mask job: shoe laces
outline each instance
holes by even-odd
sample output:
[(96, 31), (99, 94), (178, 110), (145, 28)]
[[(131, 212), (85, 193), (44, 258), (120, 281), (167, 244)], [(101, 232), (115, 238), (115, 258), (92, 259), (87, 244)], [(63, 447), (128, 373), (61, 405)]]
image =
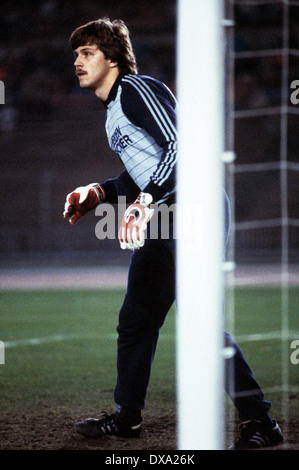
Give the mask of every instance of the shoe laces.
[(117, 422), (119, 417), (119, 413), (115, 412), (115, 413), (109, 415), (107, 412), (103, 411), (102, 413), (101, 411), (100, 417), (99, 419), (102, 432), (106, 433), (108, 432), (109, 433), (118, 432)]
[(260, 428), (262, 424), (261, 421), (255, 420), (249, 420), (241, 423), (240, 428), (241, 433), (244, 434), (248, 432), (252, 432), (253, 428), (254, 429)]
[(248, 439), (248, 441), (253, 442), (259, 447), (264, 447), (270, 443), (268, 438), (266, 434), (263, 429), (263, 427), (261, 421), (255, 420), (248, 420), (250, 421), (243, 422), (240, 426), (241, 435), (241, 439)]

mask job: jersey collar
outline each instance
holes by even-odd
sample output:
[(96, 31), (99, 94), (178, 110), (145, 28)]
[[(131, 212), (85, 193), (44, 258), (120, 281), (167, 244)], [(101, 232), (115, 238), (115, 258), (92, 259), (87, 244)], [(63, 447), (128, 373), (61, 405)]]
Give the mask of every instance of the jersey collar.
[(106, 109), (107, 108), (110, 102), (115, 100), (119, 84), (124, 76), (124, 74), (119, 74), (112, 87), (109, 93), (107, 100), (103, 102), (103, 103)]

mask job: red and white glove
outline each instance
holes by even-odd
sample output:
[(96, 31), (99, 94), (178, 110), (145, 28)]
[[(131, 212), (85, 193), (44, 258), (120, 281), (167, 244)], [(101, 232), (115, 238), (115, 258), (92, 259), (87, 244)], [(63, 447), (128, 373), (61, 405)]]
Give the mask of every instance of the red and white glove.
[(153, 216), (155, 210), (149, 207), (153, 200), (150, 194), (141, 192), (135, 202), (131, 205), (128, 208), (124, 214), (119, 232), (119, 239), (121, 248), (133, 250), (141, 248), (144, 244), (145, 240), (145, 233), (147, 225)]
[(63, 214), (64, 218), (69, 220), (72, 225), (75, 225), (82, 216), (93, 209), (98, 206), (99, 203), (105, 199), (105, 192), (103, 188), (97, 183), (93, 183), (86, 186), (78, 187), (72, 192), (67, 195)]

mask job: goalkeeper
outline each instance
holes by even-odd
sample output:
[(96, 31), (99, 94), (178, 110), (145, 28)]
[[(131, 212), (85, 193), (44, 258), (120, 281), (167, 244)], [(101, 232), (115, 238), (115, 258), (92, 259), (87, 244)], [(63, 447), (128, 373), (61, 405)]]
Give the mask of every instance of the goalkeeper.
[[(129, 437), (140, 436), (142, 420), (141, 412), (144, 408), (151, 369), (160, 330), (167, 314), (175, 299), (175, 249), (172, 212), (170, 212), (167, 240), (160, 236), (163, 230), (161, 218), (158, 222), (158, 237), (151, 239), (149, 229), (153, 214), (152, 203), (172, 206), (175, 201), (175, 171), (177, 155), (176, 100), (168, 88), (154, 78), (138, 75), (136, 63), (127, 28), (121, 20), (111, 21), (105, 17), (77, 28), (70, 37), (70, 44), (74, 52), (76, 73), (81, 87), (91, 89), (102, 102), (106, 109), (106, 132), (110, 146), (124, 164), (124, 172), (117, 178), (77, 188), (66, 197), (64, 216), (73, 226), (87, 212), (95, 208), (100, 202), (117, 203), (119, 196), (125, 196), (130, 204), (124, 215), (119, 232), (120, 247), (133, 251), (129, 272), (127, 291), (119, 314), (117, 354), (117, 381), (113, 397), (118, 407), (113, 414), (95, 418), (88, 418), (76, 424), (77, 431), (87, 437), (100, 437), (107, 434)], [(236, 391), (250, 390), (248, 399), (234, 399), (243, 419), (258, 418), (262, 425), (272, 429), (274, 424), (267, 413), (271, 405), (264, 398), (237, 346), (227, 333), (226, 342), (236, 348), (238, 374)], [(194, 406), (205, 406), (195, 402)], [(225, 197), (226, 208), (228, 203)]]

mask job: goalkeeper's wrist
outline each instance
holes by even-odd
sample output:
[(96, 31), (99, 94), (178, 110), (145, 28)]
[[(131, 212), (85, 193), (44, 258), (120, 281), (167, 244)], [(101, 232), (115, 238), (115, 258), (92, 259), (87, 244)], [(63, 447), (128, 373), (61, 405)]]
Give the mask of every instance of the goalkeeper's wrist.
[(99, 201), (100, 202), (101, 202), (105, 201), (106, 197), (106, 194), (104, 189), (100, 184), (96, 184), (95, 183), (94, 188), (97, 194)]
[(142, 206), (146, 207), (150, 205), (153, 201), (153, 198), (151, 194), (149, 193), (140, 192), (138, 196), (138, 197), (135, 202), (142, 205)]

